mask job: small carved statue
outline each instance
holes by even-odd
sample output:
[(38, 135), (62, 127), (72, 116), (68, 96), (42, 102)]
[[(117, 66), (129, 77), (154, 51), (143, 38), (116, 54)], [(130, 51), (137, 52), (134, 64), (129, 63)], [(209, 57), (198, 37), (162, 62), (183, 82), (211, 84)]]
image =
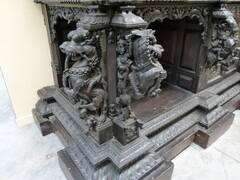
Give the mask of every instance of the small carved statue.
[(63, 75), (63, 89), (65, 93), (69, 99), (74, 105), (75, 109), (80, 110), (80, 118), (86, 120), (89, 126), (93, 130), (97, 123), (105, 121), (106, 117), (105, 108), (106, 104), (105, 99), (105, 91), (103, 85), (104, 83), (101, 70), (99, 66), (99, 54), (97, 50), (99, 36), (93, 34), (87, 30), (80, 28), (75, 29), (77, 30), (71, 31), (68, 35), (69, 41), (63, 43), (60, 47), (61, 51), (66, 54), (65, 65)]
[(117, 86), (120, 94), (124, 93), (124, 94), (128, 93), (126, 91), (127, 80), (129, 73), (129, 69), (132, 63), (132, 60), (130, 59), (128, 43), (126, 40), (119, 38), (119, 39), (117, 43), (117, 51), (118, 55), (117, 60), (117, 65), (118, 69), (117, 72), (118, 78), (118, 82)]

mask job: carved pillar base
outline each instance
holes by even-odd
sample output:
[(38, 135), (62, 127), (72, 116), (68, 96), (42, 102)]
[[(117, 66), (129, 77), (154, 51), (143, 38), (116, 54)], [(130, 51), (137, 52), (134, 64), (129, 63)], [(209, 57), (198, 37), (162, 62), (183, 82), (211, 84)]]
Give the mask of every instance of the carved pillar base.
[(113, 120), (113, 128), (114, 126), (113, 132), (117, 140), (123, 144), (124, 145), (125, 145), (137, 138), (138, 138), (138, 125), (135, 119), (131, 118), (133, 119), (130, 119), (125, 122), (117, 119)]
[(36, 124), (40, 130), (43, 136), (47, 135), (53, 132), (51, 125), (51, 123), (49, 120), (49, 118), (52, 114), (52, 105), (55, 101), (53, 97), (56, 87), (52, 86), (48, 87), (46, 87), (38, 91), (38, 96), (39, 94), (40, 99), (36, 105), (36, 108), (32, 110), (33, 116)]
[(111, 120), (109, 119), (107, 119), (105, 123), (98, 126), (97, 127), (95, 132), (90, 132), (90, 135), (100, 144), (102, 144), (110, 140), (113, 136), (112, 131), (113, 133), (113, 124)]
[(228, 130), (232, 123), (234, 118), (234, 114), (233, 113), (229, 113), (222, 118), (217, 121), (213, 126), (208, 129), (203, 128), (197, 132), (194, 141), (195, 143), (204, 148), (206, 148), (210, 146), (213, 143), (224, 133)]

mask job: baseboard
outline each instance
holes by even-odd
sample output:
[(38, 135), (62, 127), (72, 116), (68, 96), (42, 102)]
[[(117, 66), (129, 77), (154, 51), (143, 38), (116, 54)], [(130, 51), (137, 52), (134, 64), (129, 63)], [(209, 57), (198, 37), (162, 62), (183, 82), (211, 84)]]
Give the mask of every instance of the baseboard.
[(16, 118), (16, 123), (18, 127), (21, 127), (29, 124), (34, 122), (34, 119), (32, 114), (30, 114)]

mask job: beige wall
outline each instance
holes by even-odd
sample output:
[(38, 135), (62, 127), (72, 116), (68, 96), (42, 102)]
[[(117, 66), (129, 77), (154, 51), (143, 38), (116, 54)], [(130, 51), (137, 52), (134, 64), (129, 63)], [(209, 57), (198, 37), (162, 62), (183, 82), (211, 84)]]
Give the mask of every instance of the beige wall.
[(50, 63), (51, 61), (45, 25), (42, 16), (40, 4), (36, 4), (31, 0), (0, 0), (0, 10), (1, 14), (0, 19), (0, 32), (1, 36), (0, 49), (0, 66), (7, 85), (14, 109), (17, 117), (16, 122), (20, 126), (33, 122), (31, 111), (38, 99), (37, 90), (44, 86), (53, 85), (53, 81), (51, 67)]

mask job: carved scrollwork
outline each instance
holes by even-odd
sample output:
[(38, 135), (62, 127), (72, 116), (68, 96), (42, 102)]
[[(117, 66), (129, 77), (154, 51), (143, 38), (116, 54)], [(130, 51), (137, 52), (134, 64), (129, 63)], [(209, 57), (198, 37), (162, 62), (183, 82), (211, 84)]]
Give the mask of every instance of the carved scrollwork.
[(69, 100), (74, 104), (74, 108), (80, 111), (80, 118), (86, 121), (88, 125), (90, 130), (95, 130), (96, 126), (106, 120), (106, 98), (105, 87), (106, 83), (103, 78), (100, 66), (101, 50), (99, 40), (102, 32), (92, 32), (79, 27), (76, 30), (72, 31), (68, 34), (69, 41), (64, 42), (60, 47), (61, 51), (66, 55), (65, 65), (63, 75), (63, 89)]
[(204, 43), (205, 43), (207, 38), (206, 38), (208, 30), (208, 24), (210, 11), (210, 7), (202, 6), (182, 6), (184, 7), (178, 6), (170, 6), (166, 7), (163, 6), (159, 7), (139, 8), (134, 11), (134, 12), (141, 17), (150, 24), (150, 23), (155, 21), (158, 20), (162, 22), (165, 18), (167, 18), (171, 20), (175, 20), (182, 19), (186, 17), (194, 18), (194, 17), (198, 18), (199, 22), (199, 26), (200, 25), (204, 28), (202, 34), (201, 33), (202, 37)]

